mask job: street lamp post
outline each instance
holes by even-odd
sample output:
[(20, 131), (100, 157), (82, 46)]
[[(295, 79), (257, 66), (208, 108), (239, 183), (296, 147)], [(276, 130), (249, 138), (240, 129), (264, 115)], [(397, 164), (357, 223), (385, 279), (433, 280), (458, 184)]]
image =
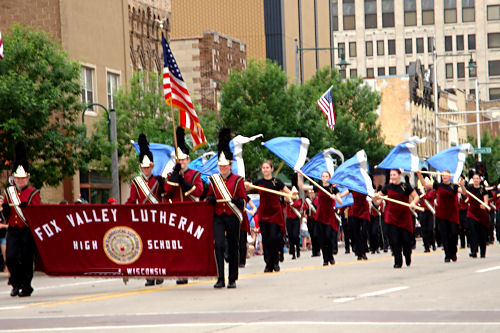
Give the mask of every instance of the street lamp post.
[(117, 144), (116, 146), (117, 140), (116, 113), (114, 108), (110, 109), (110, 113), (107, 108), (101, 104), (97, 103), (92, 103), (85, 106), (82, 113), (82, 124), (84, 124), (84, 120), (85, 112), (90, 108), (94, 106), (99, 106), (106, 112), (108, 132), (108, 141), (112, 143), (113, 147), (112, 149), (111, 160), (112, 192), (112, 197), (116, 199), (120, 204), (119, 184), (118, 161)]
[(296, 84), (299, 85), (299, 62), (298, 58), (299, 52), (306, 51), (315, 50), (313, 51), (326, 50), (341, 50), (340, 56), (341, 60), (336, 64), (343, 70), (345, 70), (348, 65), (350, 65), (350, 63), (345, 60), (345, 52), (344, 47), (339, 47), (317, 48), (299, 48), (297, 39), (294, 40), (295, 44), (295, 54), (296, 80)]

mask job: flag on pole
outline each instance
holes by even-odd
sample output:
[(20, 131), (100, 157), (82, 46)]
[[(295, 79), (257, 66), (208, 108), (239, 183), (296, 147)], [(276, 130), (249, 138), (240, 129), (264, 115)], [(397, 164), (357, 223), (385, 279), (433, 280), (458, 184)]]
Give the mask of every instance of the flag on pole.
[(368, 195), (373, 196), (374, 192), (373, 185), (370, 177), (368, 174), (368, 165), (367, 156), (364, 150), (361, 150), (352, 157), (337, 168), (332, 178), (328, 181), (333, 184), (341, 185), (351, 190)]
[(415, 145), (425, 142), (426, 138), (421, 139), (415, 135), (408, 140), (394, 147), (384, 159), (376, 168), (389, 169), (402, 169), (405, 171), (410, 172), (419, 170), (419, 165), (421, 162), (418, 156), (417, 151), (417, 146)]
[(439, 171), (442, 172), (446, 170), (450, 171), (453, 177), (453, 181), (458, 181), (459, 178), (463, 170), (464, 165), (469, 149), (471, 149), (471, 145), (468, 143), (463, 144), (449, 148), (438, 153), (427, 159), (427, 163)]
[(320, 98), (317, 102), (318, 107), (320, 108), (322, 112), (326, 115), (327, 119), (327, 126), (331, 129), (333, 130), (336, 123), (334, 106), (333, 101), (332, 94), (332, 90), (333, 86), (331, 86)]
[[(340, 208), (351, 206), (354, 204), (354, 201), (352, 193), (350, 191), (350, 193), (343, 197), (342, 199), (342, 203), (341, 205), (337, 202), (335, 200), (335, 208), (339, 209)], [(340, 193), (342, 193), (348, 189), (340, 185), (337, 185), (337, 187)]]
[(283, 160), (287, 165), (295, 171), (300, 170), (304, 165), (307, 155), (308, 148), (310, 143), (308, 138), (300, 137), (277, 137), (262, 143), (262, 144), (277, 156)]
[(190, 131), (191, 137), (193, 141), (193, 151), (207, 143), (204, 133), (193, 105), (187, 88), (172, 52), (164, 36), (162, 34), (162, 42), (164, 57), (163, 82), (164, 94), (165, 100), (167, 105), (171, 105), (179, 109), (180, 126)]
[(338, 155), (341, 159), (343, 164), (344, 159), (343, 154), (339, 151), (333, 148), (329, 148), (322, 151), (309, 160), (301, 169), (304, 174), (312, 178), (316, 179), (321, 180), (321, 175), (324, 171), (328, 171), (332, 176), (334, 173), (334, 163), (333, 159), (331, 155), (334, 154)]
[(4, 57), (4, 50), (2, 36), (0, 31), (0, 59), (3, 59)]

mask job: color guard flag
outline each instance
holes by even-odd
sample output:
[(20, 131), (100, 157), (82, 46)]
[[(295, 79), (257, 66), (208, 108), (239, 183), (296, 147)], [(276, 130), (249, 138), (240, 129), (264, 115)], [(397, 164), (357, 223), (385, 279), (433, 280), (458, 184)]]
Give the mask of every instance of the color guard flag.
[[(173, 169), (176, 163), (176, 158), (175, 151), (174, 147), (165, 144), (155, 143), (149, 142), (149, 149), (153, 155), (154, 165), (152, 173), (154, 175), (160, 175), (165, 178)], [(133, 141), (132, 141), (134, 148), (139, 152), (140, 152), (138, 143)]]
[(0, 31), (0, 59), (3, 59), (4, 57), (4, 50), (2, 36)]
[(185, 83), (172, 52), (164, 36), (162, 34), (162, 42), (164, 57), (163, 84), (165, 101), (167, 105), (171, 105), (177, 107), (179, 111), (180, 126), (190, 131), (193, 142), (193, 151), (207, 143), (206, 139), (195, 110)]
[(321, 97), (317, 102), (318, 107), (320, 108), (322, 112), (326, 115), (327, 119), (327, 126), (331, 129), (333, 130), (336, 123), (333, 100), (332, 95), (332, 90), (333, 86), (331, 86)]
[(454, 182), (458, 180), (463, 170), (464, 165), (469, 149), (471, 149), (471, 145), (468, 143), (463, 144), (449, 148), (438, 153), (427, 159), (427, 163), (436, 169), (441, 172), (448, 170), (452, 174)]
[(368, 195), (373, 196), (374, 192), (373, 185), (370, 177), (368, 174), (368, 165), (367, 156), (364, 150), (358, 152), (351, 158), (338, 167), (332, 177), (328, 182), (335, 184), (341, 185), (351, 190)]
[(308, 138), (300, 137), (277, 137), (262, 143), (262, 144), (277, 156), (283, 160), (287, 165), (295, 171), (300, 170), (304, 165), (307, 155), (307, 153), (310, 142)]
[(322, 151), (309, 160), (302, 168), (301, 171), (306, 175), (312, 178), (316, 179), (321, 180), (321, 175), (324, 171), (328, 171), (330, 175), (334, 175), (334, 163), (333, 159), (331, 155), (335, 154), (341, 157), (342, 164), (344, 160), (343, 154), (339, 151), (333, 148), (329, 148)]
[(405, 171), (410, 172), (419, 170), (420, 160), (417, 153), (417, 146), (415, 145), (425, 142), (426, 138), (421, 139), (415, 136), (409, 139), (409, 140), (402, 143), (393, 148), (380, 164), (375, 168), (390, 169), (402, 169)]
[[(342, 202), (341, 206), (338, 202), (335, 201), (335, 208), (339, 208), (351, 206), (355, 203), (354, 202), (353, 197), (351, 192), (348, 193), (350, 194), (348, 194), (342, 198)], [(337, 187), (340, 193), (342, 193), (348, 189), (340, 185), (337, 185)]]

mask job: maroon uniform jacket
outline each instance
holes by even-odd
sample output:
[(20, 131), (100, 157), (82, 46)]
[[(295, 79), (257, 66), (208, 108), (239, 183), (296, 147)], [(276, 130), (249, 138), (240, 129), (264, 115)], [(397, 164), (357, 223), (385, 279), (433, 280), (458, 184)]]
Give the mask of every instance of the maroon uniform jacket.
[[(183, 175), (184, 180), (193, 185), (187, 192), (182, 193), (183, 201), (196, 201), (202, 195), (203, 191), (203, 185), (200, 174), (199, 172), (191, 169), (187, 169), (184, 173), (181, 172), (182, 177)], [(164, 189), (166, 199), (172, 202), (181, 202), (181, 195), (182, 187), (177, 183), (169, 182), (170, 174), (165, 182)]]
[[(259, 222), (264, 222), (276, 224), (280, 225), (283, 229), (285, 227), (285, 223), (284, 219), (283, 208), (281, 205), (280, 198), (278, 195), (263, 191), (259, 190), (260, 200), (260, 204), (258, 208)], [(262, 179), (258, 180), (253, 183), (254, 185), (268, 188), (273, 190), (280, 191), (285, 187), (284, 183), (280, 180), (276, 178), (269, 179), (271, 180)]]
[[(20, 191), (16, 188), (17, 193), (21, 202), (21, 203), (25, 203), (28, 205), (41, 205), (41, 200), (39, 190), (32, 187), (27, 186)], [(27, 226), (26, 222), (22, 218), (14, 207), (11, 207), (9, 216), (8, 223), (11, 228), (16, 226), (22, 228)], [(7, 201), (9, 204), (13, 204), (13, 202), (8, 191), (7, 192)]]
[(458, 195), (457, 197), (458, 189), (458, 185), (454, 184), (446, 184), (434, 182), (433, 186), (436, 191), (437, 201), (436, 209), (436, 213), (435, 217), (449, 221), (454, 223), (459, 224), (459, 218)]
[[(318, 190), (317, 194), (318, 202), (316, 215), (315, 220), (319, 222), (324, 224), (331, 225), (334, 230), (338, 232), (339, 224), (335, 216), (334, 212), (335, 200), (330, 197), (325, 193), (321, 190)], [(339, 192), (337, 188), (331, 185), (326, 187), (327, 191), (333, 194), (335, 194)]]
[[(467, 211), (467, 217), (475, 220), (484, 226), (488, 228), (490, 227), (489, 222), (490, 224), (488, 212), (486, 209), (481, 208), (481, 204), (476, 200), (469, 195), (469, 207)], [(485, 194), (487, 193), (483, 186), (476, 188), (473, 186), (467, 186), (466, 189), (482, 201)]]
[(302, 211), (303, 211), (307, 208), (307, 204), (302, 202), (301, 198), (296, 200), (294, 200), (292, 204), (288, 203), (286, 206), (286, 215), (287, 219), (292, 219), (299, 218), (300, 220), (300, 216), (299, 216), (293, 211), (292, 207), (296, 209), (299, 213), (300, 212), (302, 207)]
[[(224, 181), (227, 188), (232, 198), (237, 198), (246, 199), (246, 193), (244, 185), (244, 181), (242, 177), (236, 175), (231, 173)], [(215, 208), (215, 215), (221, 215), (223, 214), (228, 215), (234, 214), (231, 208), (228, 203), (224, 202), (217, 202)], [(214, 196), (218, 200), (224, 199), (222, 195), (217, 188), (210, 176), (210, 184), (207, 196)], [(241, 214), (245, 214), (243, 210)]]
[(150, 196), (146, 198), (147, 194), (141, 188), (137, 182), (136, 177), (132, 182), (130, 190), (130, 194), (126, 204), (152, 204), (153, 202), (151, 201), (152, 197), (156, 198), (159, 204), (161, 202), (160, 191), (160, 185), (155, 176), (151, 176), (146, 180), (144, 176), (141, 176), (146, 182), (149, 188), (149, 191), (153, 190)]
[[(386, 205), (384, 212), (384, 221), (389, 224), (391, 224), (406, 230), (413, 232), (413, 223), (412, 214), (409, 208), (404, 206), (387, 200)], [(387, 195), (389, 198), (397, 200), (404, 202), (409, 203), (409, 199), (410, 195), (413, 191), (413, 189), (409, 184), (405, 183), (401, 183), (398, 185), (392, 184), (388, 184), (383, 187), (382, 193)]]
[(369, 203), (366, 199), (367, 195), (354, 191), (350, 190), (353, 196), (353, 200), (354, 202), (352, 208), (352, 212), (351, 216), (361, 219), (365, 220), (370, 221), (369, 207)]
[(421, 199), (419, 203), (419, 205), (425, 209), (425, 210), (430, 211), (429, 207), (427, 205), (424, 201), (425, 200), (428, 202), (431, 207), (435, 208), (434, 206), (434, 202), (436, 195), (436, 191), (432, 189), (431, 190), (427, 190), (424, 195)]

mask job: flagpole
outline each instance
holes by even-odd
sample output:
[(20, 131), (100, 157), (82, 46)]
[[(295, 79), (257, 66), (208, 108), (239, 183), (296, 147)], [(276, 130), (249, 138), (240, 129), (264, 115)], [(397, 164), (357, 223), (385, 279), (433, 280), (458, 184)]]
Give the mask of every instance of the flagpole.
[(277, 177), (281, 170), (284, 165), (285, 162), (282, 160), (281, 163), (280, 163), (278, 168), (275, 173), (274, 177)]
[[(388, 201), (401, 205), (409, 207), (411, 207), (412, 206), (408, 203), (401, 201), (390, 198), (386, 196), (381, 196), (380, 198), (384, 199), (384, 200)], [(425, 210), (424, 208), (417, 206), (416, 205), (414, 209), (422, 212)]]
[(471, 197), (477, 201), (482, 205), (489, 211), (491, 210), (491, 207), (490, 206), (486, 204), (468, 190), (466, 190), (466, 193), (471, 196)]
[(258, 186), (251, 184), (246, 185), (250, 188), (260, 190), (274, 194), (286, 197), (293, 199), (295, 198), (295, 196), (292, 192), (291, 194), (283, 192), (270, 189), (265, 187)]
[[(176, 131), (175, 120), (173, 106), (172, 100), (171, 98), (170, 105), (171, 116), (172, 120), (173, 132), (175, 151), (176, 162), (177, 164), (179, 160), (178, 157), (178, 145)], [(181, 202), (183, 202), (183, 194), (182, 185), (181, 187), (179, 183), (180, 197)]]
[(301, 174), (313, 184), (316, 186), (331, 198), (334, 199), (335, 199), (333, 195), (329, 192), (322, 186), (320, 185), (312, 179), (306, 175), (301, 171), (299, 170), (298, 172)]

